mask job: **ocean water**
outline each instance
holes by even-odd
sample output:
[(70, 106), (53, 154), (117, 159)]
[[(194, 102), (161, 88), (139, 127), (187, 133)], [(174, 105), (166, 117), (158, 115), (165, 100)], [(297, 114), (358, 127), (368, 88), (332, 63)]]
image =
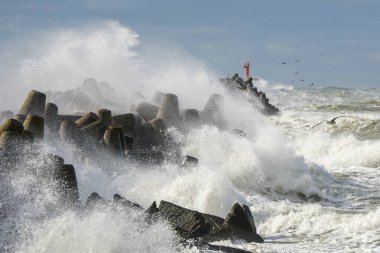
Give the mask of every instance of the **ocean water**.
[[(156, 90), (178, 94), (180, 108), (202, 109), (211, 93), (223, 94), (225, 101), (225, 116), (229, 129), (238, 128), (246, 132), (246, 137), (239, 137), (211, 126), (199, 127), (184, 135), (172, 128), (171, 133), (182, 144), (181, 153), (199, 158), (199, 167), (184, 169), (172, 164), (157, 166), (130, 164), (116, 157), (104, 155), (102, 163), (80, 158), (76, 148), (48, 137), (37, 148), (43, 153), (56, 153), (63, 157), (66, 163), (73, 164), (76, 170), (81, 200), (85, 201), (92, 192), (98, 192), (102, 197), (111, 199), (115, 192), (147, 208), (153, 201), (165, 200), (195, 210), (225, 217), (234, 203), (238, 201), (249, 206), (253, 214), (258, 232), (265, 240), (265, 244), (247, 243), (240, 241), (220, 241), (215, 244), (232, 246), (255, 252), (380, 252), (380, 89), (355, 89), (328, 87), (297, 88), (284, 84), (271, 83), (261, 79), (254, 84), (282, 111), (278, 116), (265, 117), (243, 97), (230, 94), (217, 82), (217, 75), (201, 62), (181, 52), (156, 47), (142, 53), (138, 49), (139, 41), (137, 33), (114, 21), (88, 27), (48, 32), (39, 40), (34, 54), (20, 59), (18, 72), (11, 76), (8, 72), (9, 86), (16, 82), (20, 84), (10, 91), (9, 97), (2, 93), (1, 108), (16, 111), (28, 89), (62, 91), (79, 88), (83, 79), (90, 77), (109, 82), (111, 87), (117, 91), (119, 112), (128, 111), (131, 93), (140, 91), (149, 99)], [(186, 248), (180, 245), (179, 239), (165, 221), (147, 225), (138, 213), (126, 213), (103, 209), (82, 213), (51, 208), (54, 198), (47, 187), (39, 184), (29, 169), (41, 166), (37, 158), (21, 162), (19, 170), (7, 180), (7, 189), (14, 198), (23, 200), (6, 218), (1, 220), (0, 246), (3, 252), (199, 252), (198, 248)], [(336, 125), (323, 124), (313, 127), (319, 122), (346, 115), (336, 120)], [(75, 111), (81, 111), (81, 107), (68, 107)]]

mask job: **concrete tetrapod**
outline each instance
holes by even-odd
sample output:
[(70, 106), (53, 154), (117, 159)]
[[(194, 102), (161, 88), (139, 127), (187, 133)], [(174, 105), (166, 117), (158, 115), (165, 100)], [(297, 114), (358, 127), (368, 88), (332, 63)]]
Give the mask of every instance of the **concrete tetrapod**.
[(157, 114), (156, 118), (162, 119), (166, 126), (171, 127), (173, 126), (178, 128), (179, 126), (179, 110), (178, 99), (176, 95), (168, 93), (164, 95)]
[(202, 112), (203, 119), (207, 122), (211, 123), (215, 125), (220, 128), (224, 128), (226, 123), (224, 119), (224, 97), (218, 94), (214, 94), (212, 95), (211, 95), (204, 108)]
[(77, 120), (76, 119), (75, 123), (78, 128), (82, 128), (98, 120), (99, 119), (97, 115), (95, 113), (91, 112), (89, 112)]
[(106, 109), (101, 109), (99, 110), (98, 110), (97, 114), (99, 118), (100, 123), (101, 122), (107, 127), (112, 124), (112, 114), (110, 110)]
[(161, 104), (164, 97), (165, 93), (164, 93), (160, 91), (156, 91), (153, 96), (151, 100), (151, 102), (155, 103), (155, 104), (159, 105)]
[(200, 126), (201, 122), (201, 120), (198, 111), (195, 109), (185, 109), (182, 113), (182, 121), (184, 126), (188, 128), (191, 128)]
[(57, 130), (58, 124), (57, 120), (58, 112), (58, 106), (53, 103), (47, 103), (45, 107), (44, 114), (45, 124), (48, 129), (55, 132)]
[(109, 130), (115, 130), (119, 132), (121, 148), (122, 152), (123, 151), (127, 150), (126, 141), (126, 140), (124, 132), (122, 125), (118, 124), (113, 124), (109, 126)]
[(79, 199), (78, 185), (77, 182), (75, 170), (73, 166), (69, 164), (65, 164), (61, 166), (58, 166), (54, 172), (54, 177), (56, 181), (58, 195), (60, 201), (71, 205), (76, 203)]
[(18, 132), (20, 135), (24, 129), (23, 124), (18, 121), (14, 119), (8, 119), (1, 125), (0, 126), (0, 135), (3, 132), (7, 131), (11, 131)]
[(21, 137), (20, 133), (13, 131), (5, 131), (0, 134), (0, 148), (11, 152), (19, 150), (18, 149), (18, 143), (19, 145), (21, 141)]
[(43, 117), (45, 108), (46, 96), (45, 94), (34, 90), (33, 90), (28, 93), (28, 94), (23, 103), (18, 113), (21, 114), (25, 115), (32, 114), (37, 115)]
[(23, 123), (25, 121), (26, 117), (26, 115), (21, 114), (17, 114), (14, 116), (14, 120), (15, 119), (21, 123)]
[(44, 136), (44, 118), (40, 116), (36, 115), (29, 114), (23, 123), (24, 129), (30, 131), (33, 135), (35, 140), (38, 139), (42, 139)]
[(130, 100), (131, 101), (130, 106), (130, 111), (134, 113), (134, 111), (135, 113), (137, 108), (140, 103), (141, 102), (145, 100), (145, 97), (139, 92), (134, 92), (131, 97)]
[(159, 107), (155, 105), (144, 101), (139, 103), (136, 109), (137, 112), (140, 116), (142, 118), (147, 122), (155, 118), (157, 115), (159, 111)]
[(78, 128), (76, 126), (74, 121), (70, 120), (66, 120), (61, 123), (60, 129), (59, 131), (61, 140), (67, 141), (68, 142), (77, 144), (80, 143), (80, 132)]
[(104, 144), (110, 148), (110, 150), (116, 153), (121, 153), (122, 151), (122, 146), (120, 137), (120, 133), (118, 129), (109, 129), (105, 131), (103, 139)]

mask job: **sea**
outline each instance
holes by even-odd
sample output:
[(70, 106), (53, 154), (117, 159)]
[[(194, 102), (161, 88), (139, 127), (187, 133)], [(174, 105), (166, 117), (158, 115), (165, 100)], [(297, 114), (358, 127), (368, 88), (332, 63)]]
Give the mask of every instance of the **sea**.
[[(175, 129), (169, 129), (172, 136), (181, 144), (181, 154), (199, 158), (199, 167), (184, 168), (175, 164), (151, 165), (126, 162), (118, 157), (106, 154), (98, 160), (87, 159), (74, 147), (46, 134), (46, 138), (34, 148), (40, 152), (57, 154), (75, 167), (81, 202), (85, 201), (93, 191), (110, 200), (115, 192), (146, 208), (154, 201), (165, 200), (191, 209), (225, 218), (235, 201), (248, 205), (253, 215), (257, 230), (265, 242), (261, 244), (238, 241), (218, 241), (213, 244), (233, 247), (253, 252), (380, 252), (380, 88), (355, 88), (327, 87), (322, 84), (311, 87), (295, 87), (285, 83), (271, 82), (259, 77), (253, 84), (281, 111), (277, 116), (263, 116), (255, 103), (250, 103), (243, 92), (231, 94), (218, 80), (219, 75), (202, 62), (180, 51), (175, 52), (158, 46), (139, 52), (140, 41), (138, 34), (130, 28), (113, 21), (96, 25), (50, 32), (42, 34), (34, 51), (20, 59), (15, 70), (1, 69), (8, 79), (4, 82), (1, 97), (0, 109), (16, 112), (28, 91), (34, 89), (51, 94), (47, 97), (57, 104), (61, 113), (83, 112), (83, 105), (75, 99), (82, 96), (95, 101), (91, 108), (94, 112), (106, 104), (112, 106), (113, 114), (129, 112), (132, 92), (141, 92), (149, 100), (156, 90), (177, 94), (181, 109), (194, 108), (201, 111), (211, 94), (221, 94), (224, 98), (224, 117), (227, 123), (227, 130), (207, 125), (192, 129), (186, 135)], [(0, 252), (23, 252), (38, 253), (71, 252), (101, 253), (106, 252), (205, 252), (196, 247), (184, 246), (174, 230), (164, 221), (148, 223), (137, 213), (116, 212), (107, 208), (84, 212), (53, 208), (54, 197), (45, 186), (38, 183), (30, 168), (42, 165), (37, 157), (21, 162), (22, 168), (8, 178), (2, 190), (17, 201), (17, 207), (0, 220)], [(107, 82), (106, 88), (95, 91), (86, 89), (81, 82), (88, 77)], [(240, 129), (246, 133), (245, 137), (232, 134), (231, 129)]]

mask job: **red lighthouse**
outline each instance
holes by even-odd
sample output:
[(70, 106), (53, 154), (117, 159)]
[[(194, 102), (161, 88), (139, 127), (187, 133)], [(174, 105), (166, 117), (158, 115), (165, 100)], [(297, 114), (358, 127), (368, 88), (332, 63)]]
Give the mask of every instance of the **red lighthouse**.
[(245, 63), (244, 67), (245, 73), (245, 77), (246, 79), (249, 78), (250, 75), (249, 74), (250, 63), (248, 62), (246, 63)]

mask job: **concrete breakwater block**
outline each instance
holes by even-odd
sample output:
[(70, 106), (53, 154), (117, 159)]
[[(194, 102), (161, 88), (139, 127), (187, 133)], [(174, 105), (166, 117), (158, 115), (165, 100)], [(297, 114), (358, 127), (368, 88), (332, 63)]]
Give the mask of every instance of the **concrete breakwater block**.
[(109, 129), (105, 131), (103, 139), (103, 143), (108, 147), (110, 148), (110, 150), (116, 153), (121, 153), (122, 151), (122, 147), (121, 143), (120, 132), (117, 130), (119, 129)]
[(11, 131), (16, 132), (20, 134), (21, 134), (24, 129), (23, 124), (18, 121), (14, 119), (8, 119), (1, 125), (0, 126), (0, 135), (3, 132), (7, 131)]
[(80, 131), (82, 134), (88, 138), (92, 138), (97, 141), (102, 139), (103, 136), (106, 129), (106, 125), (102, 122), (99, 120), (96, 121), (80, 129)]
[(4, 149), (5, 150), (13, 152), (14, 151), (18, 150), (18, 146), (21, 142), (21, 134), (17, 132), (13, 131), (5, 131), (0, 134), (0, 148)]
[(112, 124), (112, 114), (110, 110), (106, 109), (101, 109), (97, 111), (97, 114), (100, 122), (101, 122), (107, 127)]
[(153, 104), (144, 101), (139, 103), (136, 109), (137, 113), (147, 122), (155, 118), (157, 115), (159, 111), (159, 107)]
[(46, 103), (45, 109), (44, 112), (44, 117), (46, 121), (55, 121), (57, 119), (58, 113), (58, 106), (53, 103)]
[(30, 131), (33, 135), (35, 140), (36, 139), (42, 139), (44, 136), (44, 118), (40, 116), (36, 115), (29, 114), (23, 123), (24, 129)]
[(119, 132), (121, 148), (122, 152), (123, 151), (127, 150), (126, 140), (124, 132), (122, 125), (118, 124), (113, 124), (109, 126), (110, 131), (111, 130), (115, 130)]
[(78, 128), (82, 128), (98, 120), (99, 119), (97, 115), (91, 111), (75, 121), (75, 123)]
[(67, 141), (68, 142), (77, 144), (80, 143), (80, 132), (78, 128), (76, 126), (75, 122), (71, 120), (66, 120), (61, 123), (59, 132), (61, 140)]
[(121, 125), (123, 129), (125, 134), (130, 136), (134, 136), (136, 133), (137, 126), (141, 124), (141, 120), (138, 116), (131, 113), (125, 113), (127, 114), (116, 115), (112, 117), (114, 125), (115, 124), (119, 124)]
[(58, 106), (53, 103), (46, 103), (44, 114), (45, 124), (48, 129), (52, 131), (56, 131), (58, 127), (57, 119), (58, 113)]
[(165, 93), (164, 93), (160, 91), (156, 91), (153, 96), (151, 100), (152, 103), (159, 105), (161, 104), (164, 97)]
[(198, 111), (195, 109), (185, 109), (182, 113), (181, 115), (182, 121), (184, 125), (185, 126), (189, 128), (197, 127), (201, 125), (201, 120)]
[(33, 90), (28, 93), (28, 94), (23, 103), (18, 113), (21, 114), (26, 115), (30, 114), (37, 115), (41, 117), (45, 116), (44, 115), (45, 106), (46, 100), (46, 95), (43, 93)]
[(59, 198), (59, 200), (65, 203), (72, 204), (76, 203), (79, 199), (79, 195), (78, 186), (75, 170), (73, 166), (69, 164), (63, 164), (61, 165), (56, 167), (54, 171), (54, 177), (56, 184), (56, 188)]
[(140, 103), (145, 100), (145, 97), (139, 92), (134, 92), (131, 97), (130, 100), (131, 101), (130, 104), (130, 111), (134, 113), (135, 112), (137, 111), (137, 108)]
[(162, 101), (160, 105), (159, 110), (156, 117), (162, 119), (166, 126), (170, 127), (175, 126), (173, 127), (178, 127), (179, 125), (179, 107), (177, 95), (168, 93), (163, 96)]
[(33, 133), (27, 130), (24, 130), (21, 134), (22, 143), (27, 144), (32, 144), (34, 140), (34, 136)]
[(27, 115), (20, 114), (16, 114), (13, 118), (20, 122), (21, 123), (23, 123), (25, 120), (27, 116)]
[(203, 110), (203, 113), (208, 117), (212, 117), (210, 118), (217, 117), (222, 117), (224, 113), (224, 97), (218, 94), (214, 94), (212, 95), (211, 95), (205, 106)]
[(227, 122), (224, 118), (224, 97), (218, 94), (214, 94), (212, 95), (211, 95), (204, 108), (201, 114), (201, 118), (206, 122), (214, 125), (221, 129), (222, 129), (226, 128)]

